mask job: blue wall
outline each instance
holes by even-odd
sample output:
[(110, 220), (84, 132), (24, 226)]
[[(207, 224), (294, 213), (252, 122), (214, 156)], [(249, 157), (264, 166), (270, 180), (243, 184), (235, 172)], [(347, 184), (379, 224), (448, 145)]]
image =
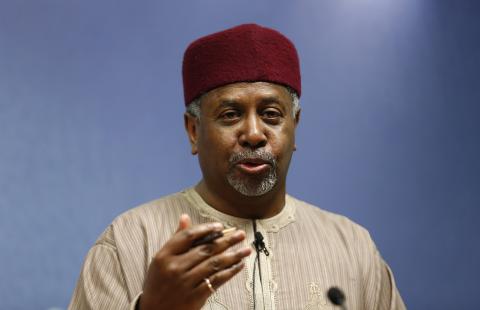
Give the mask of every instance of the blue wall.
[(182, 120), (181, 57), (186, 44), (199, 36), (244, 22), (255, 22), (281, 30), (296, 43), (301, 58), (303, 78), (302, 121), (298, 130), (298, 150), (294, 156), (288, 185), (290, 193), (332, 211), (346, 215), (368, 228), (385, 258), (394, 271), (400, 291), (410, 309), (474, 309), (477, 305), (480, 252), (479, 248), (480, 178), (480, 83), (480, 6), (478, 1), (359, 0), (245, 1), (82, 1), (0, 1), (0, 309), (33, 309), (66, 308), (87, 250), (115, 216), (136, 205), (194, 184), (201, 177), (195, 157), (190, 156)]

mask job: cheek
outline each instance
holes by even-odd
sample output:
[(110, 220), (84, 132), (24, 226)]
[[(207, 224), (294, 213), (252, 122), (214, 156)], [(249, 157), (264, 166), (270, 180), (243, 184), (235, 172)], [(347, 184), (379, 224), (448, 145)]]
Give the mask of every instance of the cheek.
[(270, 143), (272, 150), (279, 158), (290, 157), (294, 149), (295, 138), (294, 134), (292, 130), (284, 129), (275, 133), (272, 137)]
[(224, 157), (228, 158), (230, 156), (229, 152), (235, 145), (235, 140), (230, 132), (224, 130), (220, 130), (213, 128), (207, 128), (201, 132), (201, 134), (199, 137), (199, 149), (205, 153), (214, 155), (220, 158)]

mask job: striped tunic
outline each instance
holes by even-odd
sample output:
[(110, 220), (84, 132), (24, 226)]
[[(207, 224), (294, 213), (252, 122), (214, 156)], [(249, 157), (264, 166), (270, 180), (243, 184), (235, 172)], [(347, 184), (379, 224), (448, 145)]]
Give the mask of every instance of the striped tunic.
[(299, 309), (336, 309), (328, 299), (326, 293), (333, 285), (345, 292), (347, 309), (405, 309), (391, 271), (379, 254), (367, 231), (345, 217), (325, 211), (287, 195), (285, 207), (274, 217), (255, 221), (233, 217), (220, 212), (205, 203), (194, 188), (186, 190), (151, 202), (130, 210), (116, 218), (99, 238), (87, 254), (69, 309), (99, 309), (106, 310), (134, 309), (141, 292), (150, 260), (175, 231), (182, 213), (189, 214), (194, 224), (215, 221), (221, 222), (227, 227), (236, 227), (245, 231), (246, 235), (243, 246), (252, 244), (254, 237), (254, 226), (263, 236), (269, 255), (260, 252), (257, 263), (255, 252), (245, 259), (245, 269), (218, 289), (208, 300), (202, 309), (266, 309), (270, 310)]

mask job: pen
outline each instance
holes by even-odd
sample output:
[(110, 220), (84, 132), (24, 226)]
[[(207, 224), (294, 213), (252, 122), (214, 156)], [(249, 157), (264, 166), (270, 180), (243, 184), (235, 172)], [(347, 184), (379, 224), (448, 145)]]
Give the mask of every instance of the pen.
[(232, 227), (223, 230), (219, 232), (214, 232), (209, 234), (202, 238), (195, 240), (192, 245), (193, 247), (204, 244), (212, 242), (216, 239), (217, 239), (225, 235), (229, 234), (233, 232), (237, 229), (236, 227)]

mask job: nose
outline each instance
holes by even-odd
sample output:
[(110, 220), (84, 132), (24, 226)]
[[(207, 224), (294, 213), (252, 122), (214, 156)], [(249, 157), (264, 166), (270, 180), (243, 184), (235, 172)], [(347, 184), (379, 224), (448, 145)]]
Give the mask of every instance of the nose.
[(265, 146), (267, 142), (267, 137), (264, 130), (264, 127), (261, 120), (258, 119), (257, 115), (251, 115), (245, 119), (241, 131), (239, 138), (239, 143), (242, 147), (247, 148), (255, 149), (260, 148)]

